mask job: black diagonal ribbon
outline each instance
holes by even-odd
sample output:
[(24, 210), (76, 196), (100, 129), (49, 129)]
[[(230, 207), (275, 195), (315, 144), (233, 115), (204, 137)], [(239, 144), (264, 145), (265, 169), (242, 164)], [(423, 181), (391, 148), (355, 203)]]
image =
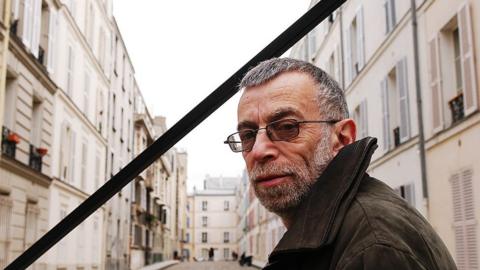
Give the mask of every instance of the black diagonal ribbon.
[[(275, 57), (279, 57), (347, 0), (322, 0), (313, 7), (262, 50), (229, 78), (152, 144), (128, 164), (55, 226), (6, 267), (6, 270), (12, 270), (25, 269), (88, 217), (118, 192), (140, 173), (172, 147), (199, 124), (235, 94), (238, 90), (237, 86), (244, 74), (252, 67), (265, 60)], [(276, 7), (272, 6), (273, 13)]]

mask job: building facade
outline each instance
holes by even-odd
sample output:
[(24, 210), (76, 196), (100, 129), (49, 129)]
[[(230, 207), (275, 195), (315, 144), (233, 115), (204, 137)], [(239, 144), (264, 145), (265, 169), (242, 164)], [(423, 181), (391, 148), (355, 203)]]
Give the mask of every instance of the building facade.
[(262, 267), (266, 265), (269, 255), (282, 237), (286, 230), (279, 216), (268, 211), (259, 201), (255, 195), (245, 170), (236, 191), (237, 208), (236, 210), (238, 218), (236, 240), (238, 247), (239, 256), (244, 253), (247, 256), (251, 256), (255, 265)]
[[(3, 98), (1, 108), (3, 117), (2, 128), (2, 154), (0, 158), (0, 221), (0, 267), (4, 267), (38, 239), (43, 234), (48, 230), (49, 224), (48, 208), (49, 198), (49, 189), (52, 183), (52, 156), (53, 140), (52, 131), (53, 127), (54, 99), (57, 89), (55, 82), (50, 79), (47, 69), (47, 63), (41, 53), (41, 35), (46, 30), (29, 18), (27, 12), (16, 9), (15, 5), (8, 7), (6, 2), (2, 1), (2, 18), (10, 21), (2, 21), (2, 36), (1, 81), (3, 85), (1, 89)], [(46, 266), (46, 260), (43, 258), (34, 263), (34, 267), (41, 268)], [(33, 12), (38, 15), (41, 11), (37, 5)]]
[[(479, 90), (478, 85), (479, 71), (478, 54), (480, 41), (478, 25), (479, 1), (449, 1), (417, 0), (415, 8), (418, 34), (414, 35), (412, 23), (413, 14), (410, 1), (385, 0), (381, 1), (351, 0), (346, 3), (299, 42), (292, 51), (292, 56), (309, 61), (325, 70), (343, 86), (349, 107), (350, 115), (357, 123), (357, 137), (373, 136), (378, 138), (379, 148), (374, 155), (368, 172), (373, 176), (385, 181), (430, 221), (445, 242), (456, 261), (460, 269), (472, 269), (478, 265), (479, 245), (477, 222), (479, 211), (478, 201), (474, 199), (480, 192), (478, 185), (478, 151), (472, 150), (479, 137)], [(426, 166), (422, 167), (420, 126), (424, 129), (425, 159)], [(415, 45), (418, 49), (418, 57), (414, 52)], [(422, 182), (422, 173), (426, 174), (426, 179)], [(416, 79), (420, 86), (417, 91)], [(409, 174), (403, 173), (407, 167)], [(372, 32), (365, 29), (377, 29)]]
[(236, 240), (236, 228), (238, 221), (236, 210), (236, 203), (235, 190), (240, 178), (211, 177), (208, 175), (204, 182), (204, 187), (211, 187), (208, 189), (198, 190), (194, 190), (193, 194), (189, 195), (188, 203), (186, 244), (185, 249), (191, 260), (209, 260), (209, 250), (213, 247), (214, 253), (213, 261), (232, 259), (232, 252), (238, 252)]

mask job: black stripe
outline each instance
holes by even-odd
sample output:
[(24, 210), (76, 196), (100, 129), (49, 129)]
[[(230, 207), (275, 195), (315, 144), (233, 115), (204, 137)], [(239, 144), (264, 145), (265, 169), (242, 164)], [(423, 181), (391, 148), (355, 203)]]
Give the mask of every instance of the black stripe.
[[(115, 175), (93, 194), (24, 252), (9, 265), (5, 270), (12, 270), (25, 269), (105, 203), (140, 173), (172, 147), (199, 124), (235, 94), (238, 90), (237, 86), (243, 76), (250, 68), (255, 66), (262, 61), (275, 57), (279, 57), (340, 6), (346, 0), (322, 0), (313, 7), (236, 72), (159, 138)], [(274, 6), (271, 12), (275, 12)]]

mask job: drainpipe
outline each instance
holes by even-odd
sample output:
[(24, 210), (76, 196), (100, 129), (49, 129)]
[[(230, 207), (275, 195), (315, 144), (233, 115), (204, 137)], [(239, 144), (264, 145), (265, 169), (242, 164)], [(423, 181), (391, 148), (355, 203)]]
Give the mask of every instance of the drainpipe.
[[(3, 16), (3, 20), (5, 27), (3, 41), (2, 48), (0, 48), (2, 56), (0, 60), (0, 106), (4, 108), (5, 100), (6, 85), (7, 69), (7, 58), (9, 41), (10, 33), (10, 28), (11, 0), (4, 0), (4, 13), (0, 15)], [(3, 125), (4, 117), (4, 109), (0, 109), (0, 125), (4, 126)]]
[(340, 6), (337, 10), (340, 22), (340, 47), (341, 60), (339, 64), (341, 63), (340, 69), (341, 77), (341, 85), (343, 90), (345, 91), (345, 79), (344, 61), (344, 48), (343, 43), (344, 45), (343, 26), (343, 17), (342, 6)]
[(416, 91), (417, 113), (418, 120), (419, 138), (419, 144), (421, 172), (421, 176), (423, 189), (423, 198), (428, 200), (428, 190), (426, 168), (425, 142), (424, 131), (423, 115), (422, 106), (421, 88), (420, 75), (419, 65), (418, 46), (418, 36), (416, 6), (416, 0), (411, 0), (411, 7), (413, 38), (414, 60), (414, 65), (415, 79)]

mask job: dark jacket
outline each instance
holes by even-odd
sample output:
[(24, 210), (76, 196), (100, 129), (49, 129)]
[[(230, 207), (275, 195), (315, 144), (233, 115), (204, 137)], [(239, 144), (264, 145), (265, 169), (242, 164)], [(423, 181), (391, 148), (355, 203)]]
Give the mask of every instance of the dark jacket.
[(277, 269), (398, 269), (406, 270), (411, 269), (456, 269), (454, 262), (443, 242), (424, 218), (385, 184), (369, 176), (366, 171), (373, 153), (377, 146), (375, 138), (366, 138), (343, 148), (332, 161), (312, 188), (309, 194), (300, 206), (294, 222), (270, 255), (268, 264), (264, 269), (270, 270)]

